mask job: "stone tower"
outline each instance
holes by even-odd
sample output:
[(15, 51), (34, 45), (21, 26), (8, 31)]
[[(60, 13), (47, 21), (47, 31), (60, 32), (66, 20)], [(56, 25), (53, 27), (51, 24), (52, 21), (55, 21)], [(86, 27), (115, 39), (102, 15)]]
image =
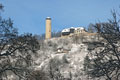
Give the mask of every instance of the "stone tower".
[(52, 18), (48, 17), (46, 19), (46, 33), (45, 37), (46, 39), (50, 39), (51, 37), (51, 19)]

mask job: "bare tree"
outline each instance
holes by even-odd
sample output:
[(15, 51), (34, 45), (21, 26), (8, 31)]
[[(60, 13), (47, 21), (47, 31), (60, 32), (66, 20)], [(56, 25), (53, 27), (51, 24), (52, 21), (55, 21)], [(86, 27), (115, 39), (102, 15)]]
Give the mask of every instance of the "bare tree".
[(29, 73), (30, 67), (32, 60), (32, 53), (37, 53), (35, 52), (39, 49), (39, 45), (37, 39), (33, 36), (31, 35), (33, 34), (27, 34), (19, 35), (17, 29), (13, 27), (13, 23), (11, 19), (6, 20), (1, 17), (0, 18), (0, 77), (1, 79), (6, 76), (7, 78), (7, 71), (11, 71), (20, 78), (25, 78), (25, 76)]
[(81, 34), (74, 35), (73, 38), (73, 42), (77, 44), (84, 41), (85, 37), (84, 33), (79, 33)]
[(89, 65), (88, 67), (86, 66), (88, 69), (87, 71), (90, 76), (93, 77), (104, 77), (108, 80), (119, 80), (120, 78), (120, 25), (119, 21), (120, 19), (117, 19), (117, 16), (115, 11), (112, 12), (113, 19), (108, 21), (109, 22), (100, 23), (95, 24), (95, 28), (99, 31), (98, 32), (100, 35), (104, 40), (105, 41), (99, 43), (104, 43), (104, 45), (102, 45), (98, 47), (97, 47), (90, 52), (90, 56)]
[(64, 78), (60, 70), (60, 67), (62, 63), (56, 58), (52, 59), (51, 59), (48, 66), (49, 66), (49, 68), (48, 72), (51, 79), (52, 80), (64, 80)]
[(90, 23), (88, 26), (88, 32), (91, 33), (97, 32), (96, 27), (95, 29), (94, 24)]
[(41, 70), (38, 70), (34, 71), (30, 74), (29, 75), (27, 79), (28, 80), (50, 80), (50, 79), (47, 73), (44, 72), (46, 71)]

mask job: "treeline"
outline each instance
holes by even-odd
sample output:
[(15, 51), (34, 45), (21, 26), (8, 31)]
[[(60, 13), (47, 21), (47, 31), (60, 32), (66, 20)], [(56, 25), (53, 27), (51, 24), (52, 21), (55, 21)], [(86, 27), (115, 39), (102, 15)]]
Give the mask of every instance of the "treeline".
[[(100, 42), (99, 40), (98, 42), (100, 43), (96, 43), (96, 44), (94, 43), (95, 42), (91, 43), (96, 45), (92, 50), (89, 50), (89, 54), (86, 57), (84, 63), (84, 68), (85, 72), (88, 76), (89, 80), (91, 78), (99, 78), (101, 80), (120, 80), (120, 20), (119, 15), (114, 9), (112, 12), (112, 16), (113, 18), (108, 20), (107, 22), (102, 22), (94, 24), (93, 23), (91, 28), (91, 25), (89, 28), (90, 32), (93, 32), (94, 29), (97, 30), (97, 31), (99, 34), (104, 40)], [(97, 44), (98, 46), (99, 45), (98, 47)]]
[[(61, 37), (61, 31), (57, 31), (59, 32), (51, 32), (51, 34), (52, 38), (57, 37)], [(44, 40), (45, 38), (45, 34), (37, 35), (38, 34), (34, 35), (38, 40)]]

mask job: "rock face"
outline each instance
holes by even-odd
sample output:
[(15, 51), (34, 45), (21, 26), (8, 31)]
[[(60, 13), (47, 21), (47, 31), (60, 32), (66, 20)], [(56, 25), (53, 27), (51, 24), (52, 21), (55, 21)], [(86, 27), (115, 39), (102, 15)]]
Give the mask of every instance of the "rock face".
[[(68, 79), (68, 78), (72, 77), (72, 80), (87, 80), (87, 79), (84, 73), (83, 69), (84, 57), (88, 54), (87, 45), (82, 43), (82, 42), (78, 44), (74, 43), (73, 39), (71, 38), (55, 38), (57, 39), (53, 38), (55, 39), (46, 40), (41, 43), (40, 42), (41, 48), (38, 52), (38, 58), (34, 58), (35, 70), (39, 70), (41, 69), (45, 70), (46, 73), (49, 70), (50, 66), (51, 65), (53, 69), (57, 68), (60, 72), (63, 77)], [(68, 50), (66, 51), (58, 52), (58, 49), (64, 50)]]
[[(77, 39), (77, 41), (74, 40), (77, 38), (71, 37), (61, 37), (63, 38), (59, 37), (61, 38), (54, 38), (42, 41), (39, 41), (40, 45), (41, 46), (39, 51), (38, 52), (35, 56), (33, 54), (33, 60), (31, 68), (36, 71), (41, 71), (41, 70), (45, 73), (51, 77), (52, 75), (55, 79), (53, 80), (93, 80), (89, 78), (85, 73), (83, 69), (84, 68), (83, 63), (84, 65), (84, 59), (89, 52), (88, 49), (88, 44), (83, 43), (81, 39), (82, 38)], [(48, 76), (47, 79), (45, 80), (48, 80)], [(11, 80), (13, 79), (8, 79)], [(15, 79), (17, 80), (17, 78)], [(33, 78), (32, 80), (34, 80)], [(96, 78), (95, 80), (97, 80)]]

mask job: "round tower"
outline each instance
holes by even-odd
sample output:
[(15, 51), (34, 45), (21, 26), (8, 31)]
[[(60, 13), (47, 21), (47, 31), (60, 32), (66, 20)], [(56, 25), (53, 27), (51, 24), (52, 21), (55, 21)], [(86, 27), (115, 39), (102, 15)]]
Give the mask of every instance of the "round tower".
[(52, 18), (48, 17), (46, 19), (46, 32), (45, 37), (46, 39), (50, 39), (51, 37), (51, 19)]

